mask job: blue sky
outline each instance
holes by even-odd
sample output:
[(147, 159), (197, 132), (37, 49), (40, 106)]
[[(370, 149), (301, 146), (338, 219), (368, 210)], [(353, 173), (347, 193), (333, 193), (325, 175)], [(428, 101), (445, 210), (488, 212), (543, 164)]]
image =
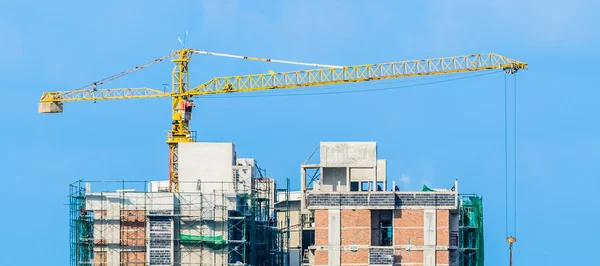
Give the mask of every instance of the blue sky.
[[(514, 257), (517, 265), (589, 265), (598, 235), (597, 198), (593, 190), (599, 187), (600, 127), (596, 63), (600, 60), (598, 18), (593, 15), (600, 5), (591, 1), (415, 1), (284, 1), (178, 1), (170, 5), (165, 1), (59, 1), (0, 1), (0, 82), (3, 88), (0, 135), (5, 141), (0, 157), (3, 180), (0, 256), (0, 265), (34, 265), (43, 259), (46, 265), (65, 265), (69, 260), (67, 199), (68, 183), (77, 180), (136, 180), (163, 179), (167, 177), (168, 154), (165, 139), (170, 117), (169, 99), (70, 103), (61, 115), (38, 115), (36, 106), (42, 91), (70, 90), (178, 49), (177, 36), (188, 30), (187, 46), (209, 51), (329, 64), (358, 64), (490, 52), (501, 54), (529, 63), (531, 69), (518, 74), (518, 214), (518, 231)], [(402, 182), (403, 189), (417, 189), (424, 183), (448, 188), (456, 177), (460, 180), (460, 191), (484, 195), (486, 265), (506, 265), (508, 258), (505, 230), (504, 153), (504, 74), (498, 73), (464, 80), (376, 92), (309, 96), (285, 96), (286, 92), (272, 92), (278, 97), (218, 98), (198, 99), (192, 124), (202, 141), (235, 142), (239, 156), (255, 157), (279, 181), (289, 176), (297, 189), (299, 165), (321, 141), (378, 141), (380, 157), (388, 160), (388, 179)], [(190, 66), (190, 80), (195, 85), (217, 76), (294, 70), (300, 67), (195, 55)], [(159, 87), (170, 82), (171, 64), (164, 63), (115, 81), (105, 87)], [(428, 79), (374, 83), (360, 89), (398, 86), (454, 78), (449, 76)], [(318, 93), (321, 88), (310, 88), (301, 92)]]

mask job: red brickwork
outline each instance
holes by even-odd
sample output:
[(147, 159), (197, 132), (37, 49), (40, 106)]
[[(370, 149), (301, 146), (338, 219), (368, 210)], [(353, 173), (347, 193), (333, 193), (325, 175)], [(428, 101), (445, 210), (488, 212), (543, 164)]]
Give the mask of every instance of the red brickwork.
[(123, 210), (120, 212), (121, 218), (121, 222), (126, 223), (144, 223), (146, 218), (144, 210)]
[(341, 222), (342, 228), (349, 227), (371, 227), (371, 210), (341, 210)]
[(341, 251), (341, 264), (344, 265), (344, 264), (351, 265), (368, 265), (368, 259), (369, 253), (368, 249), (364, 248), (360, 249), (359, 248), (356, 252), (348, 250), (345, 250)]
[(124, 251), (122, 252), (121, 253), (121, 264), (119, 265), (126, 266), (135, 266), (142, 265), (146, 262), (145, 257), (145, 252), (141, 251)]
[(437, 227), (449, 227), (449, 225), (450, 215), (449, 210), (437, 210), (436, 218), (437, 222)]
[(97, 266), (107, 266), (107, 260), (106, 251), (97, 251), (95, 252), (94, 253), (94, 265)]
[(436, 245), (445, 246), (449, 246), (449, 232), (450, 214), (449, 210), (437, 210), (436, 221), (437, 226), (436, 239)]
[[(412, 263), (409, 265), (422, 265), (423, 261), (423, 251), (419, 250), (414, 250), (408, 251), (404, 249), (396, 249), (395, 253), (394, 262), (397, 263)], [(412, 264), (414, 263), (421, 263), (419, 264)]]
[(371, 238), (370, 234), (371, 232), (370, 228), (341, 228), (341, 245), (371, 245)]
[(315, 226), (315, 227), (319, 228), (322, 227), (327, 228), (328, 226), (328, 210), (315, 210), (314, 214)]
[(410, 245), (423, 245), (424, 243), (424, 234), (422, 226), (421, 228), (394, 228), (394, 233), (395, 245), (408, 245), (409, 243), (409, 238), (410, 240)]
[(449, 228), (439, 228), (437, 229), (436, 238), (436, 245), (441, 246), (449, 246)]
[(314, 262), (315, 260), (315, 265), (328, 265), (328, 251), (324, 250), (317, 250), (315, 251), (315, 255)]
[(126, 246), (145, 246), (145, 236), (146, 238), (145, 225), (143, 224), (138, 224), (129, 226), (123, 225), (121, 227), (121, 231), (120, 235), (121, 245)]
[(424, 223), (423, 219), (424, 215), (424, 210), (395, 210), (394, 215), (394, 228), (401, 227), (423, 227)]
[(314, 214), (315, 226), (315, 245), (318, 246), (327, 246), (329, 242), (328, 241), (328, 210), (315, 210)]
[(315, 245), (318, 246), (327, 246), (329, 242), (328, 241), (328, 229), (326, 228), (322, 229), (315, 229)]
[(436, 251), (436, 265), (439, 264), (449, 264), (449, 251)]

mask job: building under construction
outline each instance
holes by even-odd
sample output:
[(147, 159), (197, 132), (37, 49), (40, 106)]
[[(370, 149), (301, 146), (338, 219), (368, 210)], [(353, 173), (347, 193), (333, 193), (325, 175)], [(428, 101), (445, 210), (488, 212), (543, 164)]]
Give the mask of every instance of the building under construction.
[(169, 192), (169, 184), (165, 181), (141, 182), (104, 182), (94, 183), (81, 181), (71, 185), (70, 204), (71, 226), (71, 265), (161, 265), (287, 265), (282, 235), (277, 228), (274, 208), (276, 191), (287, 191), (277, 188), (274, 180), (263, 176), (263, 172), (252, 158), (237, 158), (233, 143), (190, 143), (180, 145), (180, 189), (177, 193)]
[(419, 191), (402, 191), (386, 177), (387, 161), (377, 157), (377, 147), (375, 142), (321, 142), (319, 163), (300, 165), (300, 191), (289, 192), (289, 178), (284, 186), (277, 186), (274, 179), (268, 178), (252, 158), (237, 158), (234, 145), (230, 143), (179, 143), (179, 192), (169, 192), (169, 181), (95, 183), (81, 181), (71, 185), (70, 204), (71, 226), (71, 265), (115, 266), (120, 265), (346, 265), (460, 265), (483, 266), (483, 222), (481, 197), (458, 194), (458, 180), (448, 189), (431, 189), (425, 186)]

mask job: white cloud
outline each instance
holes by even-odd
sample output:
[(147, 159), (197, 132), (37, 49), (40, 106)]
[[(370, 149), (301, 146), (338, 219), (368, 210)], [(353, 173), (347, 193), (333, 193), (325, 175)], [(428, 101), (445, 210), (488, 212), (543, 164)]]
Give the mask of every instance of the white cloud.
[(402, 175), (400, 179), (400, 181), (403, 185), (407, 185), (410, 184), (411, 180), (411, 177), (407, 175), (403, 174)]

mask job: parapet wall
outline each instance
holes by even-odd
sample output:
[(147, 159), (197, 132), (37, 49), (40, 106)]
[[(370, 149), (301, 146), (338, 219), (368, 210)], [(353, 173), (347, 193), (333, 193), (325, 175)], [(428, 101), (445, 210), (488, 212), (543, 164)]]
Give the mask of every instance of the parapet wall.
[(456, 209), (458, 204), (457, 199), (457, 194), (452, 192), (374, 192), (370, 193), (366, 192), (337, 192), (333, 193), (309, 192), (307, 195), (307, 203), (308, 209), (350, 208), (381, 209), (398, 209), (420, 207), (433, 207), (441, 209)]

